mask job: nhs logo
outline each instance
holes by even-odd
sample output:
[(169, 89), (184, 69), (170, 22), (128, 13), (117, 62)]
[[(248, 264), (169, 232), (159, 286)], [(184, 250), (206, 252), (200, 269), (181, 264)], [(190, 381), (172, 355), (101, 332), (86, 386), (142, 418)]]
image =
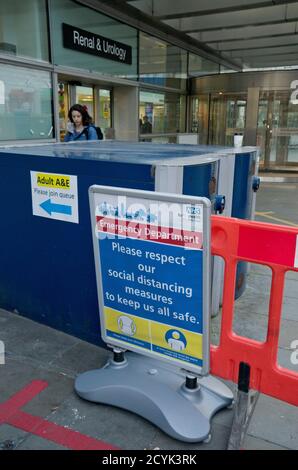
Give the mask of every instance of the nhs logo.
[(3, 341), (0, 341), (0, 365), (4, 365), (5, 363), (5, 346)]
[(197, 206), (193, 206), (193, 205), (191, 206), (187, 206), (186, 209), (187, 214), (190, 215), (196, 216), (201, 215), (201, 207), (196, 205)]

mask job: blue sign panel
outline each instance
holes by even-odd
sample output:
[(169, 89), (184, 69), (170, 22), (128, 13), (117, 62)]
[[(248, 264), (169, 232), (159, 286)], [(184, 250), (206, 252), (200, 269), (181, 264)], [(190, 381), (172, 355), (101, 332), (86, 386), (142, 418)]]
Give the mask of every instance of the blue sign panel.
[[(127, 198), (125, 206), (130, 208), (123, 212), (123, 197), (120, 204), (115, 195), (95, 193), (93, 212), (94, 217), (95, 259), (98, 269), (102, 335), (106, 342), (128, 349), (159, 357), (191, 369), (203, 367), (204, 357), (204, 335), (206, 328), (204, 285), (203, 216), (203, 204), (175, 203), (175, 214), (171, 214), (169, 225), (161, 225), (159, 216), (153, 217), (152, 205), (158, 213), (159, 207), (150, 192), (151, 199)], [(160, 204), (165, 211), (165, 204), (163, 200)]]

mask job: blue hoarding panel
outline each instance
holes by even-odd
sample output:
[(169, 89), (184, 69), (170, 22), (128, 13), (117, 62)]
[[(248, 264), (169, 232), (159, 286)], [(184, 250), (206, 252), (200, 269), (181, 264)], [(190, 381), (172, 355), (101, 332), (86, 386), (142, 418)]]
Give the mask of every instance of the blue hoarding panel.
[[(99, 343), (100, 331), (92, 239), (90, 224), (88, 189), (94, 183), (133, 188), (154, 190), (154, 182), (152, 178), (150, 166), (140, 165), (130, 165), (106, 162), (100, 163), (91, 161), (69, 160), (62, 158), (33, 157), (20, 155), (9, 156), (1, 155), (0, 168), (0, 191), (2, 222), (0, 257), (1, 261), (0, 278), (0, 297), (1, 307), (11, 311), (15, 311), (34, 320), (89, 341)], [(78, 176), (79, 224), (33, 216), (32, 207), (30, 170), (59, 173)]]
[[(177, 158), (183, 158), (183, 194), (213, 197), (216, 186), (218, 163), (188, 165), (185, 157), (202, 157), (211, 152), (220, 152), (222, 147), (171, 145), (157, 145), (148, 143), (88, 142), (84, 144), (57, 144), (18, 148), (0, 149), (0, 192), (2, 224), (0, 254), (1, 263), (0, 274), (0, 307), (17, 312), (32, 319), (92, 342), (99, 342), (99, 325), (92, 238), (90, 227), (88, 188), (95, 184), (155, 191), (154, 168), (159, 165), (174, 165)], [(43, 208), (48, 218), (33, 215), (30, 172), (42, 172), (77, 176), (78, 223), (68, 223), (61, 220), (51, 220), (54, 201), (49, 202)], [(248, 161), (254, 152), (236, 157), (235, 180), (242, 182), (234, 186), (233, 216), (246, 218), (250, 201), (250, 187), (248, 183), (253, 167)]]

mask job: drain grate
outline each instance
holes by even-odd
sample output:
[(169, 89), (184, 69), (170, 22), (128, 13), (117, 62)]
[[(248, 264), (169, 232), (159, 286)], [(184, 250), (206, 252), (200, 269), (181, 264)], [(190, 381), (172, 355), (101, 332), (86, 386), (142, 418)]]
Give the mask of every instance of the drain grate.
[(0, 450), (12, 450), (16, 447), (16, 443), (12, 440), (6, 440), (1, 442), (0, 443)]

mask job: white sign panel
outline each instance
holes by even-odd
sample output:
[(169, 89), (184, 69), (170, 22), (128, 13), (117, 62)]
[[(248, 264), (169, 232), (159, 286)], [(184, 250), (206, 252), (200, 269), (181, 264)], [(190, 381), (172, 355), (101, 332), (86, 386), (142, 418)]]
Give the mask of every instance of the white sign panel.
[(77, 176), (71, 175), (57, 174), (34, 171), (31, 171), (32, 206), (33, 210), (33, 215), (58, 220), (75, 223), (79, 223), (78, 214), (78, 204), (77, 181)]
[(209, 236), (210, 202), (202, 198), (193, 198), (117, 188), (94, 186), (90, 188), (92, 222), (100, 308), (102, 338), (106, 343), (159, 358), (186, 368), (201, 374), (207, 373), (209, 366), (209, 285)]
[(295, 255), (294, 264), (294, 268), (298, 268), (298, 236), (297, 234), (296, 241), (296, 246)]

